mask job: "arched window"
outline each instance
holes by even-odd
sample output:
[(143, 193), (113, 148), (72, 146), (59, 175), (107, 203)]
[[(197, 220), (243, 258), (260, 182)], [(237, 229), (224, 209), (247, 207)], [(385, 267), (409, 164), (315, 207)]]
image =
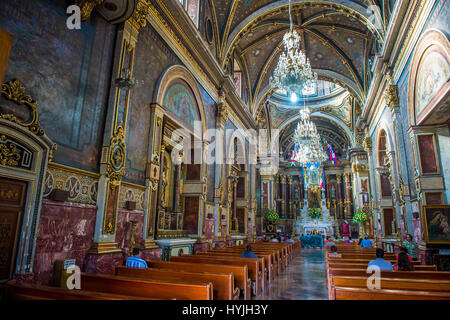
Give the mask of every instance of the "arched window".
[(199, 0), (178, 0), (179, 2), (184, 8), (187, 12), (189, 16), (192, 20), (197, 28), (198, 28), (199, 22)]

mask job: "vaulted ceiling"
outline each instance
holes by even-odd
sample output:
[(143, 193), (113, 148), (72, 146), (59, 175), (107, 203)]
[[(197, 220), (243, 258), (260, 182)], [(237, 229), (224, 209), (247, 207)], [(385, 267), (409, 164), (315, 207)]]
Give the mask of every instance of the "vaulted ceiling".
[[(301, 37), (302, 49), (310, 60), (312, 69), (319, 75), (319, 79), (336, 83), (363, 105), (372, 77), (370, 69), (375, 56), (382, 46), (389, 19), (396, 0), (329, 0), (323, 1), (291, 0), (291, 9), (294, 27)], [(231, 70), (233, 61), (237, 61), (240, 65), (249, 94), (249, 109), (258, 118), (266, 118), (275, 128), (286, 124), (293, 115), (293, 111), (283, 112), (277, 109), (275, 117), (266, 104), (274, 92), (269, 85), (269, 80), (278, 62), (278, 58), (283, 50), (282, 38), (289, 29), (289, 0), (211, 0), (215, 11), (220, 38), (219, 45), (219, 59), (226, 70)], [(269, 114), (263, 115), (265, 109)], [(351, 129), (351, 123), (347, 127)]]

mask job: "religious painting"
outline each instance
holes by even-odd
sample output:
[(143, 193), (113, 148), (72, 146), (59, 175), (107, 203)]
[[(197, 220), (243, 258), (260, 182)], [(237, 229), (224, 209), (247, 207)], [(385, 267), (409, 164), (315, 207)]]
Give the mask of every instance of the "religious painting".
[(423, 206), (424, 213), (425, 231), (425, 239), (427, 243), (444, 244), (450, 244), (450, 228), (449, 224), (450, 218), (450, 205), (443, 205), (439, 206)]
[(418, 135), (417, 138), (419, 151), (419, 155), (422, 173), (423, 174), (434, 174), (439, 173), (436, 158), (434, 138), (433, 135)]
[(450, 66), (446, 58), (440, 53), (436, 51), (433, 51), (424, 57), (418, 71), (416, 90), (416, 114), (419, 116), (429, 103), (448, 80), (450, 76)]
[(380, 181), (381, 191), (382, 197), (388, 197), (392, 196), (392, 194), (391, 185), (388, 177), (383, 175), (380, 175)]
[(368, 193), (368, 180), (366, 179), (361, 179), (361, 192), (364, 193)]
[(163, 101), (163, 106), (171, 115), (180, 120), (186, 125), (190, 128), (195, 129), (194, 125), (195, 121), (200, 121), (199, 115), (198, 113), (197, 102), (192, 91), (183, 80), (177, 80), (168, 88), (165, 94)]

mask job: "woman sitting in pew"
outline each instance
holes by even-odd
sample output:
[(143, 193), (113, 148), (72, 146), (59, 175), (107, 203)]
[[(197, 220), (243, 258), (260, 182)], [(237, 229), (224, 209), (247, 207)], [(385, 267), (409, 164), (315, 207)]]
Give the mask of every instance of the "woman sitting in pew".
[(334, 244), (330, 249), (331, 249), (331, 253), (328, 254), (328, 257), (331, 258), (342, 258), (342, 254), (338, 253), (337, 252), (338, 249), (337, 248)]
[(397, 258), (398, 259), (398, 263), (394, 266), (394, 270), (401, 271), (412, 271), (415, 269), (414, 268), (410, 260), (409, 259), (411, 258), (408, 254), (404, 252), (400, 252)]

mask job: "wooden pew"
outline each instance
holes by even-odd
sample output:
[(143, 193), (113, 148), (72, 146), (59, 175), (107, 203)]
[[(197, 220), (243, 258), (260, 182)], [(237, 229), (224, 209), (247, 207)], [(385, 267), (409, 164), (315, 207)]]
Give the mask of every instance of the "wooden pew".
[(263, 282), (263, 274), (261, 270), (264, 270), (264, 266), (261, 266), (260, 260), (263, 264), (265, 259), (259, 258), (245, 258), (231, 257), (209, 256), (205, 257), (200, 255), (185, 255), (181, 256), (172, 256), (169, 261), (180, 262), (194, 262), (210, 264), (231, 265), (239, 265), (237, 266), (247, 265), (249, 277), (254, 283), (254, 294), (258, 296), (261, 292), (261, 285)]
[(6, 290), (5, 299), (8, 300), (131, 300), (154, 300), (155, 298), (142, 297), (136, 296), (115, 294), (82, 290), (70, 290), (61, 288), (25, 283), (19, 283), (14, 280), (10, 280), (6, 285)]
[[(425, 291), (450, 292), (450, 280), (438, 280), (416, 279), (409, 279), (387, 278), (381, 278), (380, 283), (380, 288), (383, 289), (408, 290)], [(367, 288), (367, 277), (336, 276), (334, 276), (332, 282), (333, 286), (338, 287), (346, 287)]]
[[(332, 262), (334, 263), (328, 263), (328, 267), (333, 268), (358, 269), (362, 269), (366, 270), (367, 268), (367, 263), (336, 263)], [(414, 271), (437, 271), (437, 269), (436, 265), (414, 265)]]
[(202, 283), (198, 282), (193, 283), (186, 280), (182, 283), (168, 280), (164, 281), (149, 280), (149, 281), (111, 275), (105, 275), (81, 273), (81, 288), (84, 290), (101, 292), (117, 294), (138, 296), (142, 297), (166, 299), (195, 300), (213, 300), (213, 287), (211, 282), (206, 282)]
[[(354, 259), (334, 258), (328, 258), (326, 261), (329, 263), (354, 263), (359, 264), (363, 263), (367, 264), (374, 259), (370, 258), (371, 259)], [(419, 265), (422, 263), (420, 261), (413, 261), (411, 262), (414, 266)], [(390, 262), (393, 264), (398, 262), (395, 260), (385, 260)]]
[[(446, 281), (450, 280), (450, 271), (381, 271), (381, 277), (384, 278), (414, 279), (446, 280)], [(367, 277), (371, 275), (371, 273), (367, 273), (365, 269), (349, 269), (329, 268), (329, 276), (352, 276)]]
[(235, 281), (235, 287), (239, 288), (244, 300), (251, 300), (251, 281), (248, 275), (248, 270), (247, 265), (238, 266), (230, 265), (205, 264), (182, 262), (175, 262), (151, 260), (146, 261), (149, 268), (155, 268), (172, 270), (192, 272), (196, 272), (200, 273), (205, 272), (233, 273)]
[(193, 282), (206, 282), (210, 281), (213, 285), (213, 291), (214, 299), (221, 300), (238, 300), (240, 291), (238, 287), (234, 287), (234, 273), (221, 273), (203, 272), (205, 273), (190, 272), (179, 270), (174, 270), (151, 268), (142, 269), (119, 266), (115, 268), (115, 275), (132, 278), (137, 278), (147, 280), (165, 280), (180, 281), (182, 282), (187, 279)]
[[(266, 269), (267, 279), (269, 283), (274, 277), (274, 268), (272, 260), (272, 255), (268, 253), (261, 251), (254, 250), (253, 252), (264, 259)], [(240, 257), (242, 253), (242, 250), (238, 249), (239, 250), (230, 250), (222, 251), (210, 250), (206, 252), (198, 252), (195, 254), (204, 255), (209, 255), (236, 256)]]
[(446, 292), (420, 291), (398, 290), (390, 290), (386, 289), (376, 290), (372, 290), (365, 288), (341, 287), (335, 287), (335, 299), (338, 300), (450, 300), (450, 293)]

